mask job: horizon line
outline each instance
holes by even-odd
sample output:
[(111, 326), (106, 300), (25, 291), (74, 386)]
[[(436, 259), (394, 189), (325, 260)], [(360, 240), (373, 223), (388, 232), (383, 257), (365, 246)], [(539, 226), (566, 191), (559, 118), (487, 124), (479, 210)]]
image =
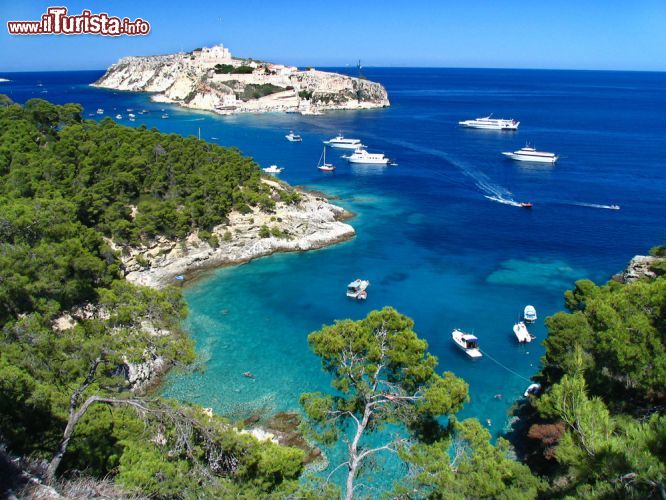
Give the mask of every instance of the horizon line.
[[(493, 67), (489, 66), (485, 67), (481, 66), (477, 67), (469, 66), (428, 66), (392, 65), (388, 66), (380, 65), (363, 65), (362, 68), (387, 69), (440, 69), (463, 70), (498, 70), (521, 71), (570, 71), (593, 72), (621, 72), (644, 73), (666, 73), (666, 69), (661, 70), (655, 69), (603, 69), (595, 68), (591, 69), (583, 68), (541, 68), (519, 67)], [(0, 74), (29, 73), (46, 73), (69, 72), (100, 71), (108, 71), (108, 68), (82, 69), (67, 69), (33, 70), (5, 71), (0, 69)], [(305, 65), (296, 67), (308, 68), (310, 67), (315, 68), (326, 69), (331, 68), (335, 69), (356, 68), (356, 65)]]

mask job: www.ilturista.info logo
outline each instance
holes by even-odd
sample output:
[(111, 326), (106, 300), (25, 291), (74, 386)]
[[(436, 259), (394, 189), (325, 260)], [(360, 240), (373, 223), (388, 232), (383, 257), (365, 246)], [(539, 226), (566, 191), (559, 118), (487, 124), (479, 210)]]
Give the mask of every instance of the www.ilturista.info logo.
[(150, 23), (140, 18), (133, 21), (126, 17), (122, 19), (114, 16), (110, 16), (106, 13), (93, 14), (90, 10), (83, 10), (80, 15), (68, 15), (67, 7), (49, 7), (39, 21), (7, 21), (8, 33), (14, 35), (37, 35), (60, 34), (70, 35), (85, 34), (108, 36), (119, 36), (126, 35), (133, 36), (150, 34)]

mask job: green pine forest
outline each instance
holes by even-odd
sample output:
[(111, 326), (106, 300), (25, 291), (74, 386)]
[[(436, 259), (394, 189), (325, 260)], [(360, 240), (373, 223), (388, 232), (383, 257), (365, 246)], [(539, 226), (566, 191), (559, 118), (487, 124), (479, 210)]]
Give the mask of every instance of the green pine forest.
[[(309, 334), (308, 341), (331, 380), (330, 392), (303, 394), (301, 432), (314, 447), (346, 439), (349, 454), (335, 483), (307, 471), (304, 450), (257, 440), (236, 430), (242, 425), (193, 406), (130, 390), (126, 367), (159, 357), (172, 369), (190, 370), (195, 358), (194, 346), (180, 326), (188, 311), (179, 288), (150, 289), (125, 282), (119, 253), (163, 235), (175, 240), (220, 225), (231, 211), (273, 210), (276, 194), (262, 183), (259, 166), (236, 150), (150, 129), (123, 127), (107, 118), (99, 122), (82, 119), (82, 107), (76, 104), (56, 105), (35, 98), (21, 105), (0, 94), (0, 455), (0, 487), (30, 496), (21, 471), (66, 494), (81, 481), (111, 497), (198, 498), (362, 498), (380, 495), (372, 488), (379, 456), (393, 454), (409, 472), (384, 494), (388, 498), (666, 498), (666, 264), (657, 258), (652, 268), (656, 275), (627, 284), (612, 280), (600, 286), (584, 279), (564, 295), (564, 310), (545, 320), (548, 330), (541, 370), (535, 377), (544, 391), (515, 405), (519, 421), (513, 433), (493, 443), (487, 429), (475, 419), (459, 421), (455, 415), (469, 399), (466, 382), (439, 365), (411, 319), (388, 307), (359, 321), (341, 320)], [(298, 204), (298, 195), (286, 188), (283, 201)], [(654, 256), (665, 256), (665, 247), (654, 247)]]

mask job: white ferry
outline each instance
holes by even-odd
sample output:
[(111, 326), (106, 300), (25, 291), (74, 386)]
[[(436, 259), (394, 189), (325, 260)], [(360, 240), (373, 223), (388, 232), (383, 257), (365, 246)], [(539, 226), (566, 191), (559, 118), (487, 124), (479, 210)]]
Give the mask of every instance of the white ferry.
[(270, 166), (262, 169), (264, 172), (272, 174), (278, 174), (282, 172), (283, 170), (283, 168), (279, 167), (276, 165), (272, 165)]
[(473, 358), (479, 358), (483, 356), (478, 346), (478, 338), (471, 334), (465, 333), (458, 329), (454, 329), (452, 332), (452, 338), (455, 343), (469, 356)]
[(535, 337), (531, 335), (528, 331), (526, 325), (522, 322), (514, 324), (513, 331), (516, 336), (517, 340), (521, 343), (525, 342), (530, 343)]
[(302, 138), (300, 135), (296, 134), (295, 135), (293, 131), (289, 131), (291, 132), (285, 136), (288, 141), (293, 142), (302, 142)]
[(369, 164), (373, 164), (386, 165), (390, 163), (390, 159), (386, 157), (383, 153), (369, 153), (366, 149), (359, 148), (351, 155), (345, 157), (350, 163)]
[(346, 296), (350, 298), (354, 298), (358, 300), (363, 300), (367, 299), (367, 293), (366, 288), (370, 285), (370, 281), (366, 280), (357, 279), (347, 285)]
[(503, 152), (502, 154), (514, 160), (521, 161), (548, 163), (554, 164), (559, 158), (556, 154), (548, 152), (541, 152), (532, 147), (526, 146), (514, 152)]
[(339, 135), (323, 143), (334, 148), (343, 149), (351, 149), (356, 150), (365, 147), (359, 139), (346, 138), (341, 135)]
[(526, 307), (525, 305), (523, 317), (525, 322), (528, 323), (533, 323), (537, 320), (537, 316), (536, 309), (531, 305), (527, 305)]
[(490, 116), (485, 117), (460, 121), (459, 124), (464, 127), (473, 128), (495, 130), (517, 130), (520, 122), (513, 119), (493, 119), (491, 114)]

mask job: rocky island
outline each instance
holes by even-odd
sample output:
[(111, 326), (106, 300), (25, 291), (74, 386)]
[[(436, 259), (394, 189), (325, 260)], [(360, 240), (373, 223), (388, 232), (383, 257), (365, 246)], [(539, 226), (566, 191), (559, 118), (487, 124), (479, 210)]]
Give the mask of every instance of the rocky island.
[(213, 111), (220, 114), (269, 112), (299, 112), (303, 114), (315, 114), (323, 110), (365, 109), (386, 107), (390, 105), (386, 90), (381, 84), (364, 79), (309, 68), (304, 70), (291, 66), (260, 61), (254, 59), (233, 57), (228, 48), (219, 45), (211, 48), (199, 48), (190, 52), (156, 56), (126, 57), (111, 66), (101, 78), (92, 85), (97, 87), (127, 91), (151, 92), (153, 101), (172, 103), (194, 109)]

